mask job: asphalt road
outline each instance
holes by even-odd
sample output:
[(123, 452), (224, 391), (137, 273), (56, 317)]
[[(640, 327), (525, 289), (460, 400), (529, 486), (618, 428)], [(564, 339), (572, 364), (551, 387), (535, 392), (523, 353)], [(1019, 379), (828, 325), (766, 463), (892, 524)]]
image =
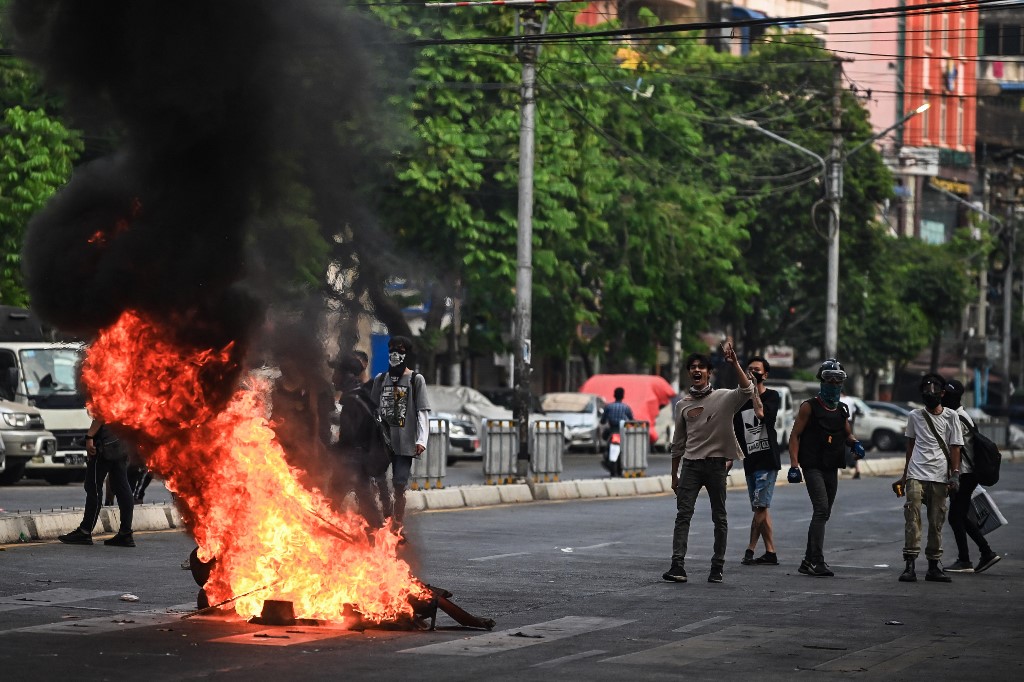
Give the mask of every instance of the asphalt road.
[[(343, 631), (322, 627), (267, 628), (228, 617), (181, 619), (194, 600), (196, 586), (179, 565), (193, 545), (186, 534), (174, 531), (138, 534), (136, 548), (74, 547), (54, 543), (11, 546), (0, 552), (0, 665), (4, 679), (293, 679), (392, 679), (445, 680), (512, 679), (662, 680), (691, 676), (697, 679), (941, 679), (1018, 680), (1024, 675), (1021, 637), (1024, 540), (1024, 467), (1008, 464), (992, 494), (1011, 523), (989, 537), (1004, 559), (984, 575), (956, 574), (952, 584), (900, 583), (903, 513), (885, 478), (843, 480), (827, 537), (827, 559), (838, 575), (834, 578), (812, 578), (796, 573), (811, 509), (803, 486), (778, 487), (773, 507), (781, 566), (741, 567), (750, 511), (742, 494), (729, 493), (731, 535), (724, 584), (706, 583), (713, 534), (706, 497), (700, 499), (691, 535), (688, 584), (665, 583), (659, 576), (667, 568), (675, 501), (669, 496), (526, 504), (418, 514), (410, 520), (408, 557), (421, 580), (450, 590), (461, 608), (498, 622), (493, 632), (462, 629), (442, 614), (434, 632)], [(126, 592), (138, 596), (138, 602), (120, 601)], [(954, 542), (946, 530), (947, 556)]]

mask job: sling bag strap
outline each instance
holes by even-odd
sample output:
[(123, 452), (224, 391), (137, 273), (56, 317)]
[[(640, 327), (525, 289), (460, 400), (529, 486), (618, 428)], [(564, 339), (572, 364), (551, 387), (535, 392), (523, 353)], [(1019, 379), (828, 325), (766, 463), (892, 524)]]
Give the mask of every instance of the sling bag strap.
[(947, 476), (952, 472), (952, 464), (949, 452), (948, 447), (944, 440), (939, 434), (932, 420), (927, 408), (922, 410), (922, 411), (929, 428), (937, 440), (947, 460)]

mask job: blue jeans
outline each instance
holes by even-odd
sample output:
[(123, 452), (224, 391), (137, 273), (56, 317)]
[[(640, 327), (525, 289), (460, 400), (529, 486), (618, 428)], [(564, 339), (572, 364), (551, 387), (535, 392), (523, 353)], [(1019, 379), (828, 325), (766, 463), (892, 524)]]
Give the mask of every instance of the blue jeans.
[(711, 564), (713, 569), (724, 567), (728, 528), (726, 507), (727, 459), (717, 457), (701, 460), (682, 459), (682, 470), (676, 490), (677, 502), (677, 512), (673, 531), (672, 564), (683, 566), (687, 549), (690, 524), (699, 492), (702, 487), (706, 488), (710, 499), (714, 529), (714, 551)]
[(812, 517), (809, 525), (805, 558), (810, 563), (820, 563), (824, 561), (823, 551), (825, 530), (826, 524), (830, 517), (838, 486), (838, 469), (832, 468), (824, 470), (808, 468), (803, 470), (806, 487), (812, 504)]
[(748, 493), (753, 511), (762, 508), (766, 509), (770, 507), (778, 474), (778, 470), (758, 470), (744, 473), (748, 489)]

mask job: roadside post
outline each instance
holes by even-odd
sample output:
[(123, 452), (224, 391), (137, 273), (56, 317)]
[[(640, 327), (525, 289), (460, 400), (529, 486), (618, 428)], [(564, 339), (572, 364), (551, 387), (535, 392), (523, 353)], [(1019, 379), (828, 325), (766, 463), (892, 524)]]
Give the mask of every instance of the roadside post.
[(565, 445), (565, 423), (560, 420), (538, 420), (533, 424), (531, 429), (533, 438), (530, 462), (530, 467), (534, 482), (547, 482), (558, 482), (560, 474), (563, 470), (562, 456)]
[(483, 470), (486, 485), (513, 483), (516, 479), (517, 473), (517, 461), (519, 440), (518, 431), (518, 424), (516, 420), (490, 420), (484, 420), (483, 447)]
[(449, 421), (445, 419), (429, 419), (429, 430), (430, 436), (427, 443), (427, 448), (420, 458), (413, 458), (410, 476), (410, 489), (429, 489), (433, 487), (440, 489), (444, 487), (444, 478), (446, 474), (447, 461), (450, 454)]
[(648, 454), (650, 446), (649, 433), (650, 429), (648, 421), (627, 421), (623, 423), (621, 434), (621, 450), (620, 455), (622, 476), (626, 478), (633, 478), (645, 476), (648, 463)]

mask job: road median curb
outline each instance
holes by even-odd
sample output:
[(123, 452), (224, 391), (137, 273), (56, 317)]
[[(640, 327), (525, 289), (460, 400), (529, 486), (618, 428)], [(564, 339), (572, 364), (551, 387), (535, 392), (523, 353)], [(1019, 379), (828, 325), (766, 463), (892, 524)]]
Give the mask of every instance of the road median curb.
[[(529, 482), (494, 486), (484, 485), (457, 486), (449, 488), (406, 491), (407, 511), (444, 510), (493, 506), (502, 504), (655, 495), (671, 492), (671, 477), (666, 475), (625, 479), (615, 478), (581, 479), (553, 482)], [(0, 545), (26, 542), (55, 540), (57, 536), (76, 528), (83, 515), (81, 509), (10, 514), (0, 516)], [(137, 505), (134, 510), (133, 529), (137, 531), (155, 531), (182, 528), (184, 524), (178, 511), (172, 503)], [(904, 470), (905, 456), (870, 458), (860, 461), (860, 472), (866, 476), (900, 476)], [(103, 507), (95, 534), (114, 533), (119, 525), (119, 510), (115, 507)], [(744, 472), (738, 469), (729, 473), (728, 484), (729, 489), (746, 489)], [(1002, 456), (1005, 463), (1024, 459), (1024, 451), (1005, 451)], [(852, 477), (853, 469), (840, 470), (844, 478)], [(789, 485), (784, 477), (780, 477), (777, 485)]]

